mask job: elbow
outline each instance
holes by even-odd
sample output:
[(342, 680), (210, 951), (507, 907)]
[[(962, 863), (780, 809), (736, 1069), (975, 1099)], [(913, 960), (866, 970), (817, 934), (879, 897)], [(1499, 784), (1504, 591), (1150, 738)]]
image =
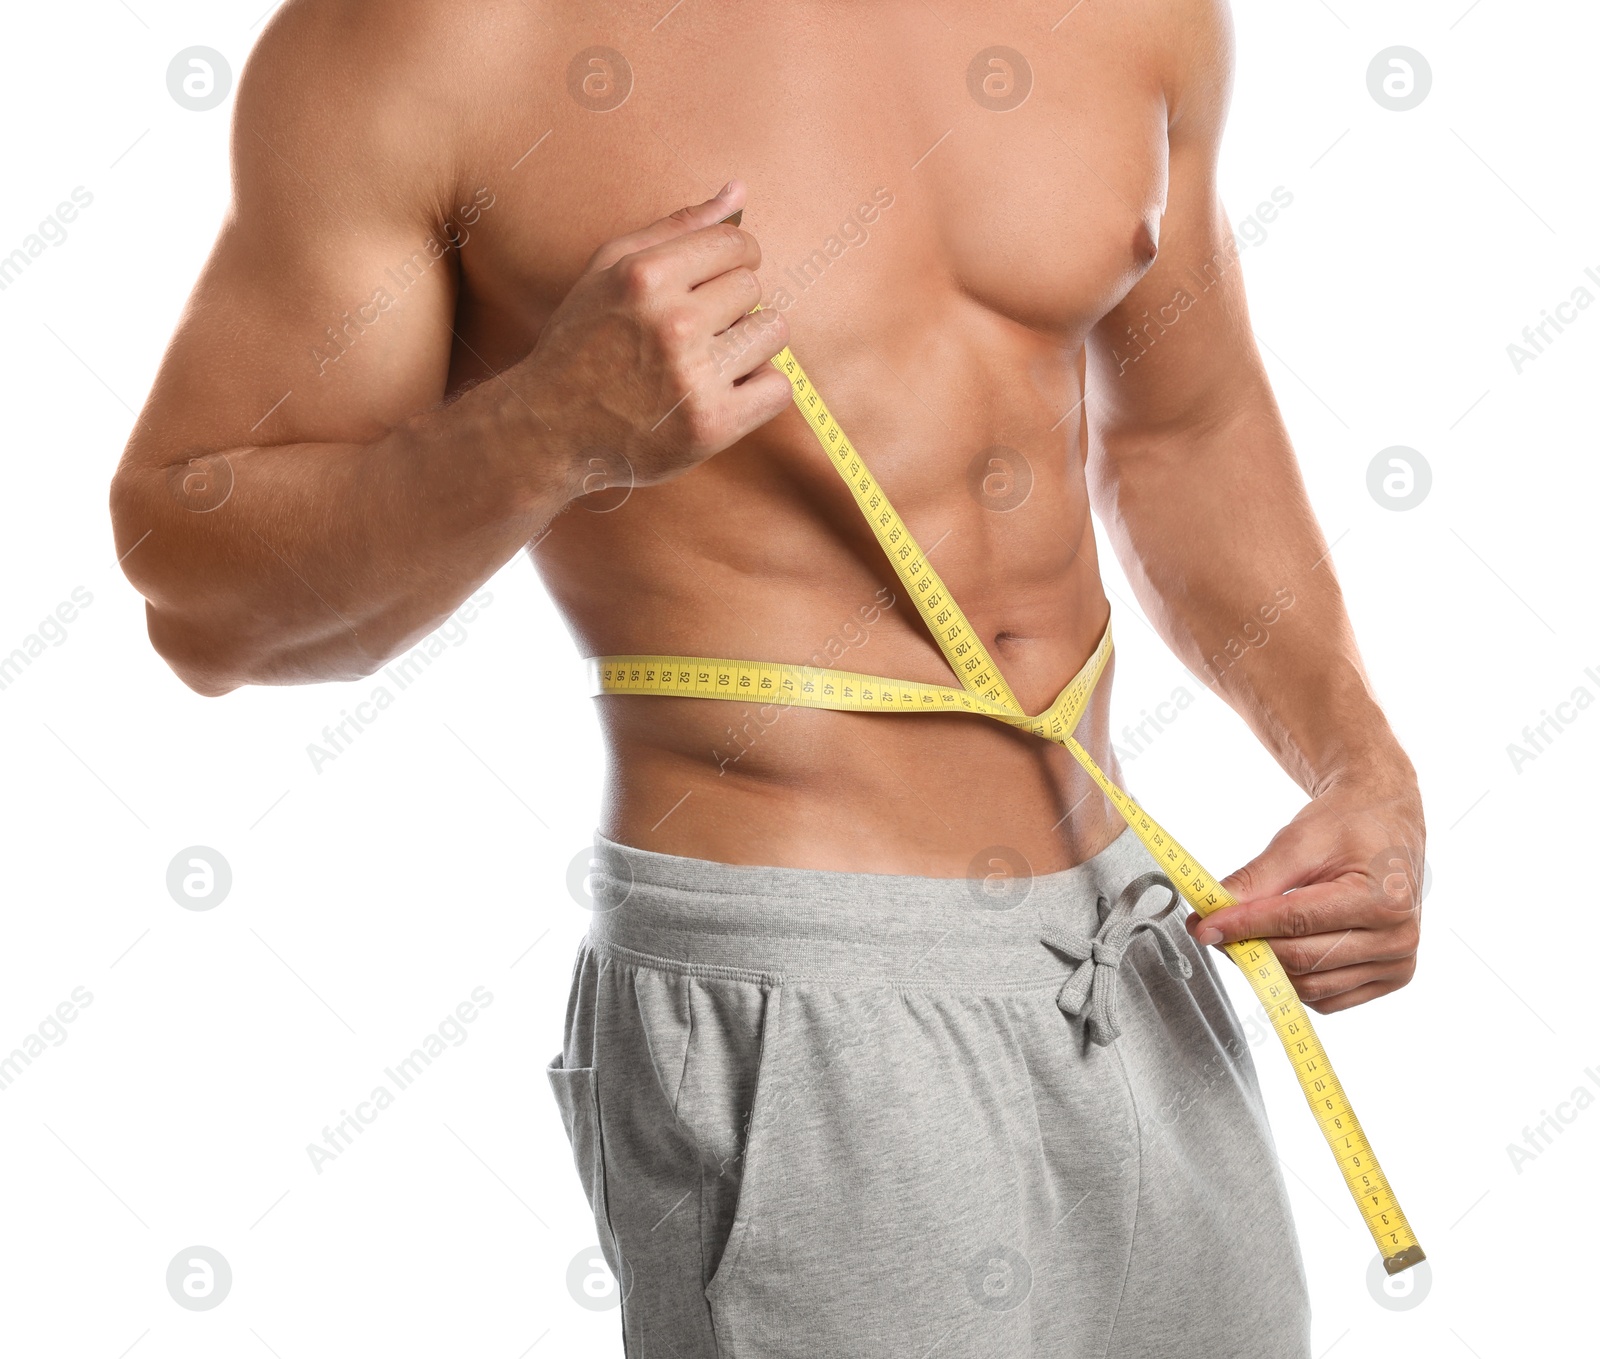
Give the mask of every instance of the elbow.
[(206, 697), (218, 697), (245, 683), (225, 654), (226, 649), (185, 619), (173, 603), (182, 597), (181, 573), (174, 573), (158, 532), (161, 524), (150, 503), (148, 481), (125, 464), (111, 480), (109, 506), (116, 557), (125, 577), (145, 599), (147, 634), (155, 651), (191, 690)]
[(203, 697), (219, 697), (244, 686), (272, 686), (353, 681), (367, 678), (381, 669), (385, 658), (373, 656), (343, 640), (324, 637), (311, 640), (296, 639), (280, 633), (266, 633), (235, 618), (230, 621), (196, 619), (146, 601), (147, 630), (153, 648), (186, 686)]
[(236, 647), (214, 631), (200, 628), (147, 600), (146, 605), (147, 631), (152, 647), (181, 681), (194, 692), (204, 697), (219, 697), (252, 682), (251, 667)]
[(364, 679), (378, 672), (390, 654), (336, 613), (333, 619), (303, 616), (247, 571), (231, 569), (226, 551), (184, 536), (182, 518), (176, 521), (147, 476), (119, 472), (111, 484), (110, 505), (118, 561), (127, 579), (145, 599), (147, 632), (152, 647), (187, 687), (203, 697), (218, 697), (250, 685), (288, 685)]

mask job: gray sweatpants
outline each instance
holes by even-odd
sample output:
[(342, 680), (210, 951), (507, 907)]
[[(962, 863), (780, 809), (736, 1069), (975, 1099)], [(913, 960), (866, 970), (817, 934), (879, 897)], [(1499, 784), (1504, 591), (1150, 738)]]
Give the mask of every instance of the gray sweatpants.
[(1130, 831), (1093, 859), (1056, 875), (979, 881), (736, 866), (641, 851), (597, 837), (592, 878), (596, 912), (575, 964), (563, 1051), (548, 1068), (607, 1258), (621, 1285), (624, 1352), (635, 1359), (985, 1359), (1302, 1358), (1309, 1355), (1308, 1303), (1298, 1245), (1249, 1053), (1212, 961), (1163, 910), (1175, 896)]

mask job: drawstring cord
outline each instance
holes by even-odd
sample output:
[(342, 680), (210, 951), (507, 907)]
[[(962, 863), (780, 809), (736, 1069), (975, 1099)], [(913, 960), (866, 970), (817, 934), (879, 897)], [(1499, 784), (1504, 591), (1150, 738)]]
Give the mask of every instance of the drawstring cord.
[[(1117, 1020), (1117, 990), (1119, 971), (1128, 946), (1141, 931), (1150, 931), (1170, 975), (1184, 981), (1192, 976), (1193, 968), (1162, 923), (1180, 906), (1181, 896), (1165, 874), (1151, 870), (1128, 883), (1109, 912), (1104, 912), (1097, 934), (1091, 939), (1063, 932), (1052, 932), (1040, 937), (1043, 944), (1077, 964), (1057, 994), (1057, 1004), (1065, 1014), (1085, 1015), (1092, 1041), (1101, 1046), (1109, 1045), (1121, 1033)], [(1166, 888), (1171, 899), (1155, 914), (1135, 914), (1135, 906), (1148, 890), (1157, 886)], [(1105, 911), (1106, 898), (1097, 901), (1097, 910)]]

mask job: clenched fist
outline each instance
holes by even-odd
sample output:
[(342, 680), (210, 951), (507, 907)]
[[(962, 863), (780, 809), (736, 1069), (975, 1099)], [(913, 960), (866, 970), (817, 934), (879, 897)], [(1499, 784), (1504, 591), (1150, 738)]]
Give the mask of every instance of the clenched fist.
[(733, 180), (716, 197), (602, 245), (546, 324), (531, 354), (502, 376), (551, 427), (543, 440), (575, 468), (594, 463), (598, 451), (611, 484), (623, 476), (637, 486), (660, 483), (691, 469), (775, 417), (790, 401), (789, 381), (768, 361), (787, 344), (788, 326), (781, 314), (770, 311), (749, 314), (759, 301), (760, 248), (752, 235), (722, 220), (742, 209), (745, 187)]

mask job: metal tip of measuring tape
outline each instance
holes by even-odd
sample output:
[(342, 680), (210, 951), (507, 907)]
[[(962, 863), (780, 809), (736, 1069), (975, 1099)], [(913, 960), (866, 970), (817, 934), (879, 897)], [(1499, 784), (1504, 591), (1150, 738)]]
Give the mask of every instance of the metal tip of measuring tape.
[(737, 226), (741, 225), (743, 208), (720, 220), (718, 224), (731, 224)]
[(1388, 1275), (1395, 1275), (1424, 1261), (1426, 1257), (1420, 1245), (1413, 1245), (1393, 1256), (1384, 1258), (1384, 1266)]

